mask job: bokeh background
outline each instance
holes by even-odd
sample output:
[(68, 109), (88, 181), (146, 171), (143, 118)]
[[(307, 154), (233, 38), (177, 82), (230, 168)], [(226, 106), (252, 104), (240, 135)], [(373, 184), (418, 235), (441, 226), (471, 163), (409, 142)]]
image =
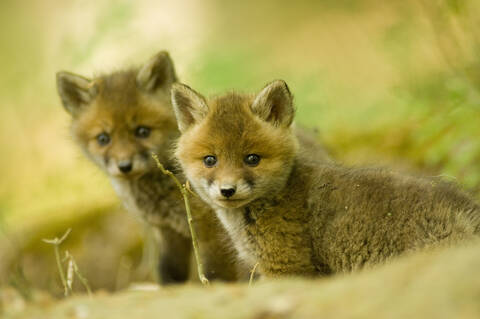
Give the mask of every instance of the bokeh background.
[(441, 175), (450, 180), (455, 180), (478, 197), (480, 186), (480, 2), (453, 0), (356, 1), (350, 0), (295, 1), (145, 0), (131, 1), (41, 0), (19, 1), (1, 0), (0, 8), (0, 285), (13, 285), (26, 296), (35, 288), (46, 289), (54, 294), (62, 294), (52, 247), (40, 239), (59, 236), (69, 228), (73, 231), (62, 246), (62, 252), (69, 249), (93, 288), (113, 290), (125, 287), (132, 281), (152, 279), (143, 265), (150, 249), (143, 249), (143, 226), (124, 212), (105, 176), (84, 157), (68, 135), (69, 117), (62, 108), (55, 87), (55, 71), (67, 70), (87, 76), (140, 64), (160, 50), (168, 50), (174, 60), (180, 79), (204, 94), (216, 94), (228, 89), (255, 91), (276, 77), (286, 80), (295, 96), (298, 124), (319, 129), (319, 138), (337, 161), (351, 165), (386, 165), (423, 175)]

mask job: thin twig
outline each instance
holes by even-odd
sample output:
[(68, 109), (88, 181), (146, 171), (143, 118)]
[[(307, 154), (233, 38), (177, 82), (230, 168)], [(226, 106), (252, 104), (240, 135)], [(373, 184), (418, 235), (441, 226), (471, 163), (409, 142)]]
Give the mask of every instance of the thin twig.
[(189, 181), (187, 180), (185, 184), (185, 187), (190, 194), (198, 198), (199, 198), (199, 195), (194, 192), (191, 188)]
[[(67, 251), (66, 250), (66, 255), (69, 260), (69, 270), (70, 272), (70, 267), (85, 288), (90, 298), (92, 294), (90, 287), (86, 278), (82, 276), (82, 275), (79, 270), (78, 266), (73, 256)], [(72, 277), (71, 281), (73, 285), (73, 275), (72, 273)]]
[(253, 282), (257, 266), (259, 265), (258, 261), (254, 266), (250, 273), (249, 284), (249, 286), (251, 286)]
[(67, 237), (71, 231), (70, 227), (61, 238), (56, 237), (53, 239), (42, 239), (44, 242), (53, 245), (54, 247), (55, 256), (58, 269), (64, 290), (64, 295), (68, 297), (69, 291), (69, 290), (67, 282), (63, 268), (61, 264), (60, 254), (59, 249), (59, 247), (62, 243)]
[(70, 291), (73, 291), (74, 273), (73, 260), (68, 258), (68, 251), (67, 254), (67, 258), (66, 256), (67, 262), (67, 286)]
[(191, 213), (190, 206), (188, 198), (188, 190), (186, 185), (182, 185), (173, 173), (165, 168), (160, 162), (156, 154), (152, 153), (152, 157), (155, 161), (158, 167), (164, 174), (169, 176), (172, 178), (179, 189), (184, 199), (185, 208), (186, 208), (187, 219), (192, 239), (193, 246), (195, 258), (196, 259), (199, 278), (203, 285), (210, 284), (204, 273), (203, 266), (199, 256), (199, 250), (196, 232), (193, 226), (193, 219)]

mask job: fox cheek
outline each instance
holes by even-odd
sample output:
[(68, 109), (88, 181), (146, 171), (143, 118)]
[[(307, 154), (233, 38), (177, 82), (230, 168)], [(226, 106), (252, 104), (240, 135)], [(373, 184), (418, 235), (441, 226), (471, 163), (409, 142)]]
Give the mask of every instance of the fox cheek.
[(255, 179), (252, 173), (248, 171), (244, 173), (244, 180), (247, 186), (251, 189), (253, 189), (255, 185)]
[(105, 156), (106, 155), (89, 152), (88, 157), (97, 165), (102, 169), (108, 172), (108, 166), (109, 158)]
[(103, 156), (103, 164), (106, 166), (108, 166), (109, 160), (110, 159), (106, 156)]
[(119, 174), (119, 171), (116, 164), (112, 161), (110, 161), (105, 165), (105, 169), (107, 173), (108, 174), (114, 176)]
[(213, 178), (207, 178), (206, 182), (207, 180), (207, 185), (210, 187), (213, 183), (214, 182)]
[(153, 149), (145, 149), (143, 150), (139, 153), (142, 160), (146, 162), (150, 162), (152, 152), (153, 153), (158, 153), (158, 151), (159, 150), (151, 148)]

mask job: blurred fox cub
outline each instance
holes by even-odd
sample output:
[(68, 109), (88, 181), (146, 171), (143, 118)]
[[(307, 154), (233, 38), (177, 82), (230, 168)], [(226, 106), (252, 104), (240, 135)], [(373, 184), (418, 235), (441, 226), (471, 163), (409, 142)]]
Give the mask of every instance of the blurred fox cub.
[[(179, 135), (171, 104), (170, 91), (172, 85), (177, 79), (172, 61), (167, 52), (161, 52), (153, 57), (140, 68), (120, 71), (90, 79), (67, 72), (57, 72), (57, 89), (64, 107), (72, 117), (71, 134), (87, 156), (108, 175), (117, 193), (128, 210), (136, 214), (159, 230), (161, 241), (159, 272), (161, 283), (172, 283), (188, 280), (191, 250), (191, 239), (181, 196), (171, 178), (162, 174), (155, 165), (151, 157), (152, 152), (157, 153), (161, 161), (168, 169), (174, 170), (170, 152), (172, 141)], [(235, 258), (223, 229), (208, 207), (193, 197), (192, 202), (196, 227), (200, 237), (201, 255), (208, 277), (226, 280), (236, 279), (236, 271), (234, 265)]]
[(294, 115), (292, 96), (285, 82), (278, 80), (269, 84), (256, 95), (239, 94), (234, 92), (213, 98), (207, 99), (187, 86), (177, 83), (172, 86), (172, 102), (181, 134), (175, 152), (186, 176), (200, 196), (212, 206), (231, 237), (239, 257), (249, 268), (258, 263), (258, 273), (268, 276), (295, 275), (311, 276), (347, 272), (384, 262), (395, 256), (432, 245), (446, 244), (478, 236), (480, 229), (480, 206), (453, 185), (439, 181), (400, 175), (383, 169), (367, 168), (348, 168), (324, 161), (320, 161), (299, 143), (291, 128)]

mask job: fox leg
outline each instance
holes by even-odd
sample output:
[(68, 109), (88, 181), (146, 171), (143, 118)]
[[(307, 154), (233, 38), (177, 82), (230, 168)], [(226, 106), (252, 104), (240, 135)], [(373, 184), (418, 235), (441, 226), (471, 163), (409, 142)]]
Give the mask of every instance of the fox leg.
[(182, 283), (188, 280), (189, 276), (190, 258), (192, 247), (191, 239), (184, 236), (173, 229), (168, 227), (161, 227), (160, 230), (161, 243), (158, 269), (159, 273), (159, 280), (162, 285)]
[(220, 223), (216, 218), (212, 211), (206, 210), (202, 215), (198, 214), (197, 218), (194, 218), (194, 225), (197, 233), (200, 258), (203, 265), (204, 273), (208, 280), (231, 281), (242, 279), (242, 274), (240, 265), (237, 261), (236, 255), (233, 244)]
[(209, 279), (207, 280), (234, 281), (239, 279), (239, 273), (240, 269), (237, 269), (238, 266), (235, 262), (235, 255), (232, 247), (224, 247), (224, 241), (219, 238), (215, 238), (215, 240), (201, 241), (199, 242), (200, 250), (200, 257), (204, 267), (205, 276)]

